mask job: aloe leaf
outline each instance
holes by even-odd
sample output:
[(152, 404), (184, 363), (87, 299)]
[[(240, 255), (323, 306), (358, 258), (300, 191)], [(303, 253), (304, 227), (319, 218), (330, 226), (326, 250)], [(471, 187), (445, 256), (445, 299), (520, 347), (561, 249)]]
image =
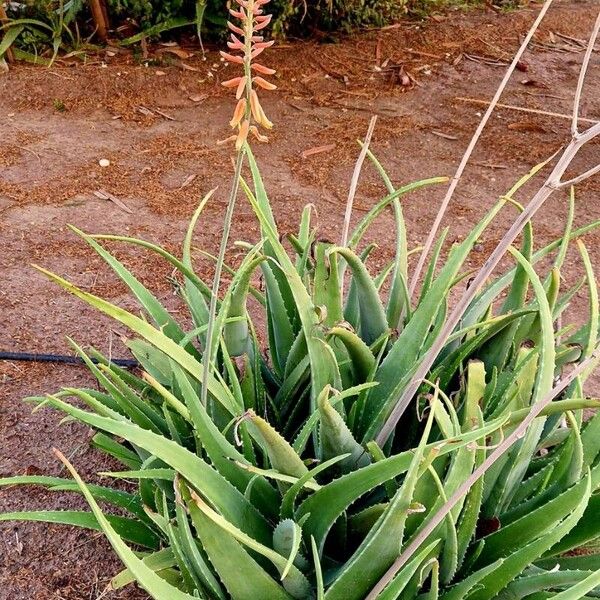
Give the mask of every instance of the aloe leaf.
[[(96, 485), (88, 485), (88, 488), (97, 500), (105, 502), (125, 510), (145, 520), (145, 514), (139, 499), (136, 495), (123, 491), (107, 487)], [(79, 486), (71, 480), (57, 477), (41, 476), (17, 476), (11, 477), (0, 478), (0, 487), (4, 487), (16, 485), (36, 485), (44, 487), (51, 491), (66, 491), (81, 492)]]
[[(592, 573), (584, 571), (570, 571), (540, 572), (534, 571), (532, 574), (524, 575), (513, 582), (497, 596), (498, 600), (520, 600), (525, 597), (529, 598), (531, 594), (545, 590), (554, 589), (559, 589), (569, 586), (568, 590), (569, 594), (574, 594), (576, 590), (580, 592), (582, 588), (578, 588), (578, 584), (583, 582)], [(567, 595), (563, 599), (577, 600), (583, 597), (582, 595)], [(555, 598), (561, 594), (556, 594), (552, 596)]]
[(180, 493), (180, 481), (175, 481), (176, 499), (175, 505), (177, 528), (177, 535), (179, 539), (183, 557), (186, 561), (191, 572), (196, 580), (201, 582), (201, 589), (206, 589), (212, 597), (221, 600), (225, 600), (226, 597), (221, 585), (209, 566), (208, 561), (200, 550), (199, 544), (193, 535), (188, 518), (186, 508)]
[[(212, 292), (208, 286), (204, 289), (197, 286), (193, 276), (186, 275), (185, 285), (186, 295), (189, 299), (188, 303), (196, 326), (208, 325), (209, 319), (209, 311), (207, 300), (211, 298)], [(211, 197), (215, 190), (211, 190), (208, 194), (206, 194), (195, 211), (190, 221), (183, 244), (182, 257), (182, 262), (186, 269), (194, 275), (191, 255), (193, 234), (198, 220), (204, 208)], [(205, 333), (201, 338), (203, 348), (207, 347), (206, 337)]]
[[(532, 266), (522, 254), (513, 248), (511, 252), (519, 262), (527, 274), (533, 288), (538, 303), (541, 332), (539, 344), (538, 358), (536, 379), (531, 404), (534, 405), (547, 395), (552, 389), (554, 380), (555, 358), (554, 333), (551, 309), (542, 284)], [(509, 473), (504, 482), (504, 490), (498, 501), (498, 507), (506, 507), (510, 502), (525, 475), (526, 470), (540, 438), (545, 419), (541, 417), (531, 426), (525, 436), (514, 449), (510, 451), (512, 465)]]
[[(142, 562), (153, 571), (159, 573), (174, 566), (176, 562), (171, 548), (167, 547), (146, 556), (142, 557)], [(118, 590), (136, 581), (135, 577), (129, 569), (125, 569), (111, 579), (110, 586), (110, 590)]]
[[(487, 309), (494, 299), (509, 285), (513, 278), (516, 271), (516, 266), (498, 278), (480, 292), (470, 305), (462, 319), (463, 325), (468, 325), (476, 322)], [(534, 253), (530, 262), (534, 265), (547, 256), (553, 251), (560, 247), (563, 242), (563, 238), (561, 237)], [(590, 232), (600, 227), (600, 219), (572, 231), (568, 241), (577, 239)]]
[(201, 403), (199, 396), (194, 389), (187, 375), (178, 366), (174, 365), (175, 379), (188, 408), (199, 439), (216, 469), (232, 484), (241, 492), (245, 492), (251, 481), (253, 481), (253, 500), (261, 511), (267, 516), (272, 517), (276, 516), (277, 498), (277, 492), (271, 485), (262, 478), (257, 479), (251, 474), (236, 467), (233, 461), (245, 462), (245, 457), (233, 446), (216, 426)]
[[(152, 318), (164, 334), (178, 343), (185, 335), (177, 323), (173, 318), (152, 293), (137, 279), (132, 274), (122, 263), (115, 258), (90, 236), (73, 226), (69, 227), (96, 251), (100, 256), (113, 270), (118, 276), (128, 287), (137, 299), (142, 307)], [(197, 351), (190, 343), (186, 348), (189, 352), (198, 356)]]
[(176, 473), (173, 469), (163, 468), (147, 468), (149, 469), (122, 471), (118, 471), (102, 472), (98, 474), (103, 476), (121, 479), (160, 479), (168, 481), (173, 481), (175, 477)]
[(59, 457), (80, 487), (82, 492), (91, 508), (98, 523), (118, 556), (135, 577), (138, 584), (148, 592), (156, 600), (190, 600), (194, 597), (183, 592), (168, 583), (159, 576), (139, 558), (135, 554), (126, 544), (112, 525), (109, 519), (105, 516), (87, 487), (74, 468), (64, 456), (57, 452)]
[(331, 253), (332, 245), (324, 242), (317, 242), (315, 246), (315, 265), (313, 287), (313, 301), (316, 306), (324, 306), (326, 310), (326, 317), (323, 322), (328, 328), (343, 320), (343, 314), (340, 281), (338, 273), (338, 261), (330, 259)]
[(584, 264), (589, 290), (589, 302), (590, 306), (589, 310), (590, 314), (588, 322), (586, 326), (587, 338), (586, 336), (583, 352), (584, 357), (591, 356), (597, 344), (599, 317), (599, 307), (598, 288), (592, 264), (586, 247), (582, 241), (578, 239), (578, 247)]
[(585, 478), (565, 492), (552, 499), (539, 508), (493, 533), (485, 537), (485, 548), (478, 564), (482, 566), (480, 561), (491, 562), (526, 545), (528, 541), (542, 536), (568, 515), (571, 507), (576, 505), (589, 483)]
[(251, 278), (254, 270), (265, 258), (259, 257), (248, 263), (245, 269), (240, 268), (236, 274), (239, 278), (235, 284), (232, 282), (232, 290), (230, 302), (228, 310), (228, 319), (240, 318), (234, 322), (225, 323), (223, 334), (226, 346), (230, 355), (233, 357), (245, 354), (252, 356), (253, 349), (246, 307)]
[[(320, 414), (318, 408), (306, 421), (293, 443), (293, 447), (298, 454), (302, 454), (308, 442), (310, 436), (318, 423)], [(357, 385), (338, 393), (330, 403), (335, 406), (346, 399), (356, 395), (360, 395), (364, 391), (370, 389), (378, 384), (374, 382), (369, 382)]]
[[(179, 345), (146, 322), (138, 317), (98, 297), (83, 291), (64, 279), (40, 267), (35, 267), (41, 272), (72, 294), (126, 326), (145, 339), (178, 363), (195, 378), (201, 382), (202, 378), (202, 365)], [(210, 393), (233, 414), (236, 414), (236, 410), (231, 392), (224, 386), (219, 383), (210, 375), (208, 383)]]
[(544, 535), (517, 549), (504, 559), (501, 569), (494, 570), (480, 581), (482, 587), (470, 596), (468, 600), (490, 600), (529, 565), (535, 559), (561, 539), (575, 526), (582, 516), (588, 503), (591, 493), (591, 478), (588, 474), (582, 482), (583, 486), (578, 488), (579, 496), (570, 495), (570, 504), (562, 506), (563, 520), (558, 522), (554, 521), (554, 527), (550, 527)]
[(317, 600), (324, 600), (325, 596), (325, 592), (324, 585), (322, 569), (320, 562), (320, 558), (318, 550), (315, 541), (313, 537), (311, 537), (311, 547), (314, 566), (315, 571)]
[(144, 430), (133, 424), (115, 421), (111, 419), (97, 416), (72, 406), (55, 397), (49, 397), (49, 404), (73, 417), (79, 421), (127, 440), (131, 443), (146, 450), (176, 470), (201, 492), (230, 519), (244, 529), (250, 531), (260, 539), (265, 539), (269, 536), (266, 522), (258, 512), (239, 492), (234, 486), (200, 458), (176, 443), (157, 434)]
[(356, 374), (356, 380), (361, 383), (367, 380), (375, 365), (375, 357), (367, 344), (357, 335), (346, 327), (337, 326), (329, 329), (326, 335), (338, 338), (344, 345), (352, 362), (353, 369)]
[(319, 464), (300, 478), (286, 491), (281, 503), (280, 515), (282, 519), (292, 519), (294, 512), (296, 499), (302, 489), (308, 486), (309, 482), (315, 478), (320, 473), (339, 462), (347, 458), (348, 455), (342, 454)]
[(279, 522), (273, 533), (273, 549), (288, 560), (287, 561), (280, 578), (285, 579), (293, 565), (300, 569), (306, 569), (308, 565), (307, 561), (300, 553), (300, 548), (302, 541), (302, 530), (300, 526), (291, 519), (286, 519)]
[(344, 258), (352, 271), (355, 283), (359, 309), (360, 329), (360, 336), (368, 346), (385, 333), (388, 327), (386, 315), (375, 286), (364, 264), (356, 254), (347, 248), (334, 247), (329, 250), (329, 255), (338, 254)]
[(11, 47), (20, 34), (25, 30), (25, 24), (16, 25), (12, 21), (13, 25), (7, 29), (4, 33), (0, 42), (0, 60), (3, 56)]
[(524, 316), (531, 314), (531, 309), (524, 309), (513, 313), (499, 316), (489, 320), (483, 324), (478, 332), (469, 339), (460, 344), (454, 351), (447, 355), (434, 367), (430, 376), (431, 380), (435, 381), (439, 380), (439, 384), (442, 389), (446, 388), (463, 362), (470, 357), (476, 354), (485, 362), (485, 358), (481, 357), (477, 350), (487, 343), (491, 345), (495, 343), (497, 336), (507, 329), (512, 323), (517, 322)]
[(464, 241), (452, 250), (445, 265), (424, 298), (414, 312), (411, 319), (395, 342), (379, 368), (375, 378), (381, 384), (370, 392), (363, 421), (369, 425), (362, 441), (373, 440), (393, 410), (401, 415), (408, 404), (398, 405), (398, 401), (403, 389), (410, 382), (410, 371), (414, 368), (424, 341), (438, 314), (444, 305), (447, 295), (458, 272), (468, 255), (473, 245), (504, 204), (500, 202), (493, 208)]
[(332, 406), (329, 400), (330, 387), (326, 387), (319, 396), (317, 402), (320, 415), (320, 426), (319, 430), (320, 444), (323, 460), (328, 460), (342, 454), (349, 454), (349, 456), (339, 463), (342, 472), (347, 472), (370, 464), (370, 459), (364, 448), (356, 442), (340, 413)]
[(588, 543), (600, 537), (600, 523), (597, 517), (600, 506), (600, 495), (595, 494), (590, 497), (589, 503), (582, 518), (576, 526), (557, 544), (546, 553), (546, 556), (558, 556), (567, 552), (584, 546)]
[(465, 578), (441, 595), (440, 600), (464, 600), (467, 598), (471, 598), (471, 591), (476, 590), (482, 580), (491, 573), (501, 569), (504, 561), (504, 559), (500, 559), (495, 562), (472, 574)]
[(428, 268), (425, 274), (421, 288), (419, 303), (420, 304), (426, 295), (430, 288), (434, 278), (435, 272), (443, 246), (450, 229), (447, 227), (442, 230), (436, 243), (433, 248)]
[(401, 187), (389, 194), (375, 205), (363, 218), (357, 225), (349, 239), (348, 247), (355, 250), (370, 225), (382, 212), (385, 208), (395, 200), (408, 193), (423, 187), (440, 183), (444, 183), (448, 181), (448, 177), (435, 177), (414, 182)]
[(304, 463), (290, 444), (266, 421), (257, 415), (252, 411), (247, 411), (249, 427), (250, 431), (255, 431), (258, 439), (260, 439), (267, 452), (271, 464), (274, 469), (284, 474), (299, 478), (306, 474), (308, 470)]
[(276, 371), (281, 376), (284, 372), (287, 359), (295, 338), (295, 333), (287, 311), (282, 293), (274, 273), (275, 267), (263, 262), (262, 269), (265, 281), (267, 308), (267, 320), (269, 336), (269, 346), (271, 358)]
[[(411, 310), (410, 301), (407, 284), (408, 278), (408, 254), (406, 224), (404, 220), (402, 208), (400, 203), (397, 199), (393, 204), (396, 229), (396, 251), (393, 269), (392, 281), (386, 311), (386, 315), (389, 327), (393, 329), (400, 329), (401, 325), (401, 321), (403, 313), (410, 317)], [(391, 193), (393, 190), (388, 188)]]
[(191, 491), (191, 495), (192, 501), (201, 512), (224, 532), (229, 535), (238, 542), (271, 561), (278, 570), (282, 580), (282, 584), (288, 593), (295, 598), (306, 598), (309, 592), (309, 583), (301, 572), (293, 565), (288, 565), (288, 561), (276, 551), (271, 548), (261, 544), (234, 526), (205, 503), (198, 495)]
[(600, 571), (600, 554), (596, 553), (594, 554), (587, 554), (564, 556), (553, 557), (536, 560), (535, 565), (546, 570), (551, 570), (557, 567), (562, 570), (577, 570)]
[[(493, 340), (480, 356), (486, 364), (487, 371), (491, 371), (494, 366), (501, 370), (505, 365), (514, 342), (514, 338), (519, 325), (519, 321), (513, 323)], [(518, 311), (522, 309), (526, 303), (529, 280), (527, 272), (522, 265), (518, 264), (507, 296), (500, 310), (501, 314)], [(527, 261), (531, 262), (531, 258), (533, 246), (533, 232), (531, 222), (527, 222), (523, 230), (523, 238), (521, 252)], [(520, 212), (524, 208), (519, 206)]]
[(108, 436), (100, 432), (94, 435), (91, 441), (92, 446), (111, 456), (126, 466), (132, 469), (136, 469), (140, 467), (142, 462), (139, 456), (121, 443)]
[[(279, 237), (275, 223), (260, 174), (252, 153), (248, 150), (247, 154), (255, 186), (256, 198), (242, 180), (242, 185), (260, 223), (265, 237), (271, 248), (293, 295), (294, 300), (306, 339), (311, 366), (311, 394), (312, 410), (316, 409), (316, 397), (328, 383), (333, 383), (335, 374), (331, 372), (331, 364), (329, 358), (325, 355), (323, 346), (317, 341), (320, 337), (318, 317), (310, 297), (301, 278), (297, 272), (287, 253), (279, 241)], [(265, 243), (265, 253), (268, 247)]]

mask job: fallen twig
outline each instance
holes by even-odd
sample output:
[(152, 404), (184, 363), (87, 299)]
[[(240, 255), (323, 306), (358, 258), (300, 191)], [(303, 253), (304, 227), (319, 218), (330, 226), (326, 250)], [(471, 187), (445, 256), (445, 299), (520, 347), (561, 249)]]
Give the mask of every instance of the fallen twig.
[(311, 148), (304, 150), (301, 154), (302, 158), (305, 159), (310, 156), (332, 150), (336, 147), (336, 144), (330, 144), (328, 145), (320, 146)]
[(433, 130), (430, 130), (430, 133), (441, 138), (442, 138), (450, 140), (456, 140), (460, 139), (456, 136)]
[[(507, 104), (497, 103), (495, 107), (521, 112), (565, 119), (572, 120), (572, 115), (543, 110), (517, 106)], [(490, 104), (490, 102), (485, 100), (465, 97), (455, 97), (455, 100), (463, 102), (482, 105), (486, 106)], [(599, 121), (580, 117), (578, 121), (596, 125)]]
[(133, 211), (121, 200), (117, 197), (110, 193), (103, 190), (99, 190), (92, 193), (99, 199), (112, 201), (114, 203), (120, 208), (129, 214), (133, 214)]

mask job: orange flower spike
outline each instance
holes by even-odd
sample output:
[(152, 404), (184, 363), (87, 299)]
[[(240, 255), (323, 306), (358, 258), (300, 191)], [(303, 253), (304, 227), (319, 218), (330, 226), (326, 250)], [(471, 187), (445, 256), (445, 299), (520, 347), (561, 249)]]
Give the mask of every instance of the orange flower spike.
[(277, 89), (277, 86), (267, 81), (263, 78), (259, 76), (256, 76), (251, 80), (255, 83), (260, 87), (266, 90), (272, 91), (273, 90)]
[(233, 116), (230, 122), (230, 126), (233, 128), (237, 126), (242, 120), (245, 114), (246, 110), (246, 98), (241, 98), (238, 102), (235, 109)]
[(240, 151), (247, 138), (250, 124), (248, 120), (244, 120), (241, 125), (237, 136), (236, 143), (235, 148), (236, 146), (236, 151)]

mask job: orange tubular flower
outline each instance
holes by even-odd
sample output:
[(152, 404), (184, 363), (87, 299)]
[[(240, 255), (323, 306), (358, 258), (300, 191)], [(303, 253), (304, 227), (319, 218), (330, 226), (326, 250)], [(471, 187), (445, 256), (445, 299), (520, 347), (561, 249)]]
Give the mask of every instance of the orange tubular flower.
[[(259, 128), (271, 129), (273, 125), (266, 116), (254, 87), (272, 91), (277, 87), (262, 77), (275, 74), (275, 70), (261, 64), (253, 63), (254, 58), (273, 45), (274, 41), (264, 41), (264, 37), (256, 32), (266, 28), (271, 21), (272, 15), (263, 13), (263, 7), (271, 0), (235, 0), (239, 7), (229, 9), (229, 14), (240, 21), (239, 26), (231, 22), (226, 23), (231, 32), (231, 40), (226, 43), (231, 51), (240, 53), (219, 52), (227, 62), (244, 65), (244, 75), (222, 82), (223, 86), (234, 90), (238, 101), (230, 125), (238, 132), (222, 142), (234, 140), (236, 149), (239, 152), (247, 141), (250, 133), (259, 141), (266, 142), (268, 138), (260, 133)], [(253, 72), (260, 74), (253, 76)]]

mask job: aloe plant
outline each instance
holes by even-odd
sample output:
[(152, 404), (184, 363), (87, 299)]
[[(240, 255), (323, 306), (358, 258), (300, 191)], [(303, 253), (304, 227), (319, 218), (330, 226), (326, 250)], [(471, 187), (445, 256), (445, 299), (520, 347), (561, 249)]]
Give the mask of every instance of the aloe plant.
[[(247, 136), (263, 137), (256, 126), (270, 127), (252, 85), (271, 86), (252, 71), (269, 75), (269, 68), (251, 62), (268, 45), (254, 35), (268, 20), (259, 3), (245, 2), (233, 14), (242, 20), (244, 42), (234, 35), (230, 48), (242, 51), (243, 76), (225, 83), (237, 90), (238, 104), (232, 122), (238, 157), (215, 279), (205, 283), (194, 269), (193, 231), (212, 192), (202, 201), (185, 236), (180, 258), (147, 241), (112, 235), (91, 235), (72, 228), (112, 269), (139, 302), (140, 314), (129, 312), (39, 267), (51, 280), (130, 330), (127, 346), (141, 367), (135, 373), (121, 368), (93, 348), (86, 350), (71, 342), (101, 388), (68, 388), (28, 400), (38, 407), (50, 407), (96, 430), (92, 444), (123, 466), (105, 474), (106, 486), (85, 484), (64, 455), (56, 452), (74, 479), (28, 476), (1, 479), (0, 486), (29, 485), (82, 493), (92, 510), (6, 513), (0, 519), (49, 521), (102, 530), (126, 568), (111, 581), (114, 589), (136, 582), (154, 598), (373, 600), (471, 600), (599, 597), (600, 591), (600, 521), (596, 518), (600, 485), (600, 414), (584, 422), (584, 409), (598, 409), (600, 401), (585, 397), (583, 384), (597, 362), (600, 314), (597, 283), (582, 236), (600, 226), (600, 220), (574, 230), (575, 193), (572, 187), (563, 237), (536, 250), (531, 219), (534, 210), (518, 203), (523, 186), (540, 176), (544, 162), (519, 179), (462, 241), (448, 248), (446, 230), (440, 233), (427, 260), (419, 295), (410, 292), (410, 254), (402, 208), (402, 198), (416, 189), (444, 184), (447, 178), (432, 178), (397, 187), (365, 143), (362, 151), (381, 176), (388, 193), (351, 229), (345, 225), (340, 245), (320, 239), (310, 205), (303, 211), (297, 232), (282, 239)], [(101, 244), (106, 241), (139, 246), (167, 261), (179, 273), (181, 302), (188, 310), (192, 326), (180, 324), (148, 289)], [(475, 243), (501, 210), (515, 212), (514, 238), (523, 229), (520, 250), (506, 244), (515, 265), (509, 271), (491, 278), (492, 258), (470, 284), (467, 260)], [(237, 270), (225, 264), (225, 252), (239, 187), (260, 223), (260, 239), (237, 243), (245, 254)], [(375, 219), (391, 209), (396, 232), (395, 259), (378, 271), (373, 270), (364, 237)], [(571, 242), (576, 242), (585, 278), (565, 289), (561, 275)], [(582, 326), (567, 323), (569, 302), (585, 288), (589, 297), (589, 314)], [(465, 287), (461, 303), (449, 314), (448, 295)], [(597, 135), (597, 126), (574, 137), (574, 144)], [(136, 483), (124, 491), (109, 484), (117, 478)], [(223, 269), (231, 273), (231, 280), (219, 298)], [(252, 179), (243, 179), (241, 165), (247, 159)], [(573, 145), (558, 163), (565, 170)], [(586, 555), (572, 555), (571, 550), (587, 547)], [(253, 286), (259, 274), (265, 286)]]

